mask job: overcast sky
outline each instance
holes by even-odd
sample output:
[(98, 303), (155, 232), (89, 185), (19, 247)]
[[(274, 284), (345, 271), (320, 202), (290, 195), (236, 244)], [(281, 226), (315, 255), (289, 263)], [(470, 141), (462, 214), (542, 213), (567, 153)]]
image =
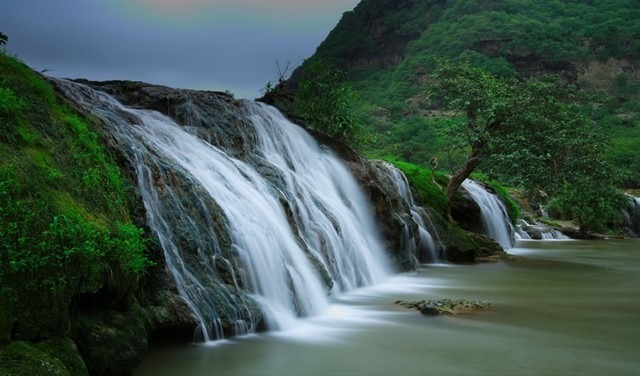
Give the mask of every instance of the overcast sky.
[(277, 60), (283, 68), (289, 62), (292, 69), (311, 55), (341, 18), (342, 13), (353, 9), (360, 0), (2, 0), (0, 7), (0, 31), (10, 37), (6, 48), (36, 70), (47, 70), (47, 74), (59, 77), (92, 79), (96, 80), (127, 79), (184, 88), (231, 91), (239, 98), (255, 98), (268, 81), (276, 81), (278, 77)]

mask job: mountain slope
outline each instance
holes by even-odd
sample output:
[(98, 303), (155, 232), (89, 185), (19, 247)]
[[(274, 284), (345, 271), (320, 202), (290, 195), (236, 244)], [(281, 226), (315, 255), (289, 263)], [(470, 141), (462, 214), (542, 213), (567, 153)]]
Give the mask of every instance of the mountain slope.
[[(525, 77), (554, 73), (595, 95), (594, 99), (585, 109), (591, 117), (612, 139), (615, 146), (608, 153), (609, 160), (623, 176), (623, 186), (640, 187), (640, 154), (632, 145), (640, 144), (640, 22), (640, 1), (560, 1), (500, 0), (416, 1), (364, 0), (351, 12), (347, 12), (309, 61), (318, 60), (347, 72), (348, 79), (360, 96), (354, 107), (358, 117), (373, 133), (376, 141), (366, 146), (367, 153), (373, 156), (393, 154), (416, 163), (424, 163), (434, 156), (454, 162), (457, 157), (444, 152), (445, 141), (442, 135), (445, 124), (432, 118), (433, 110), (424, 93), (428, 82), (427, 78), (438, 58), (470, 62), (496, 75)], [(299, 76), (299, 70), (292, 75), (292, 82)]]

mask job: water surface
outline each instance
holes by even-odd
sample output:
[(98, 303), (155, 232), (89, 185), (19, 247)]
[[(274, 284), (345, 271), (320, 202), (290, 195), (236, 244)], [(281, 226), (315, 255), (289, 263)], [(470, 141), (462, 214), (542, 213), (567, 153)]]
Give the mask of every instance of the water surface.
[[(640, 375), (640, 240), (610, 240), (605, 241), (521, 241), (509, 252), (529, 258), (526, 262), (467, 265), (426, 265), (416, 272), (397, 276), (378, 286), (359, 290), (336, 299), (324, 315), (302, 321), (291, 331), (255, 335), (207, 344), (155, 344), (135, 375), (487, 375)], [(396, 299), (415, 300), (440, 298), (483, 299), (493, 303), (490, 310), (474, 314), (445, 317), (428, 317), (395, 304)]]

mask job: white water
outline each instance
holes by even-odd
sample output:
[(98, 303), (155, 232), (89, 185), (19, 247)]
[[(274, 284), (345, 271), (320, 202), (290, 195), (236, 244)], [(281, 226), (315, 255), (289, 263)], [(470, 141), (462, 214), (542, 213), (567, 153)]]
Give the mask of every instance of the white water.
[[(182, 127), (169, 118), (157, 112), (127, 108), (108, 96), (74, 84), (66, 83), (71, 96), (95, 114), (111, 123), (115, 134), (135, 166), (149, 224), (162, 246), (167, 264), (182, 296), (200, 325), (205, 340), (222, 337), (221, 315), (233, 321), (236, 335), (256, 330), (257, 320), (249, 307), (257, 302), (270, 329), (284, 329), (296, 325), (296, 317), (317, 315), (328, 307), (328, 295), (380, 282), (390, 274), (389, 265), (363, 196), (354, 178), (331, 152), (324, 150), (301, 128), (289, 122), (275, 109), (252, 102), (243, 103), (252, 129), (246, 137), (258, 142), (254, 149), (242, 160), (194, 135), (203, 130)], [(194, 244), (198, 254), (194, 260), (186, 257), (185, 243)], [(240, 275), (235, 274), (232, 267), (225, 268), (232, 258), (240, 261)], [(220, 277), (221, 269), (232, 272), (233, 287)], [(332, 291), (325, 282), (328, 276), (332, 281)], [(192, 194), (184, 198), (185, 184)], [(241, 289), (249, 290), (250, 296), (238, 293)]]
[(631, 223), (631, 229), (636, 235), (640, 237), (640, 197), (634, 197), (633, 200), (634, 204), (633, 221), (635, 221)]
[(566, 240), (570, 239), (569, 237), (563, 234), (559, 231), (554, 229), (550, 229), (552, 230), (542, 232), (542, 239), (547, 240)]
[(529, 223), (523, 219), (519, 219), (519, 223), (515, 235), (516, 240), (531, 240), (532, 238), (525, 230), (525, 228), (529, 229), (534, 228), (535, 232), (540, 234), (540, 237), (536, 237), (536, 239), (549, 240), (568, 240), (572, 238), (570, 238), (559, 231), (555, 229), (548, 226), (539, 224), (535, 219), (533, 224)]
[(415, 246), (424, 261), (431, 262), (437, 262), (439, 258), (436, 244), (426, 224), (430, 219), (428, 214), (425, 209), (415, 204), (407, 178), (403, 173), (390, 163), (382, 162), (380, 166), (384, 167), (388, 175), (392, 177), (399, 193), (409, 207), (412, 215), (412, 219), (418, 224), (419, 232), (419, 241), (416, 242)]
[(466, 189), (473, 199), (480, 207), (483, 226), (486, 235), (499, 242), (505, 248), (511, 248), (513, 244), (513, 237), (512, 239), (513, 228), (505, 207), (501, 200), (494, 194), (490, 193), (483, 187), (474, 181), (468, 179), (463, 182), (462, 187)]
[(515, 240), (530, 240), (531, 236), (525, 231), (524, 232), (523, 226), (530, 226), (530, 224), (524, 220), (523, 219), (519, 219), (518, 225), (516, 226), (516, 230), (514, 234)]

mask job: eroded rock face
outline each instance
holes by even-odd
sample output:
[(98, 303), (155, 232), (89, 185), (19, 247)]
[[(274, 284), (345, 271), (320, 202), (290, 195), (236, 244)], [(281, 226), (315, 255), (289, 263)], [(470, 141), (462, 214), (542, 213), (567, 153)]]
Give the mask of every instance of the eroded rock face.
[(484, 228), (482, 222), (482, 215), (480, 206), (474, 201), (465, 189), (460, 189), (458, 198), (455, 201), (452, 207), (451, 214), (453, 218), (460, 227), (468, 231), (476, 233), (484, 233)]
[(403, 198), (399, 194), (393, 181), (375, 166), (379, 161), (361, 161), (357, 163), (352, 162), (348, 164), (363, 188), (370, 202), (370, 207), (381, 233), (385, 247), (399, 270), (409, 270), (417, 267), (417, 249), (414, 249), (415, 239), (419, 237), (419, 231), (417, 223), (413, 220), (410, 209)]

